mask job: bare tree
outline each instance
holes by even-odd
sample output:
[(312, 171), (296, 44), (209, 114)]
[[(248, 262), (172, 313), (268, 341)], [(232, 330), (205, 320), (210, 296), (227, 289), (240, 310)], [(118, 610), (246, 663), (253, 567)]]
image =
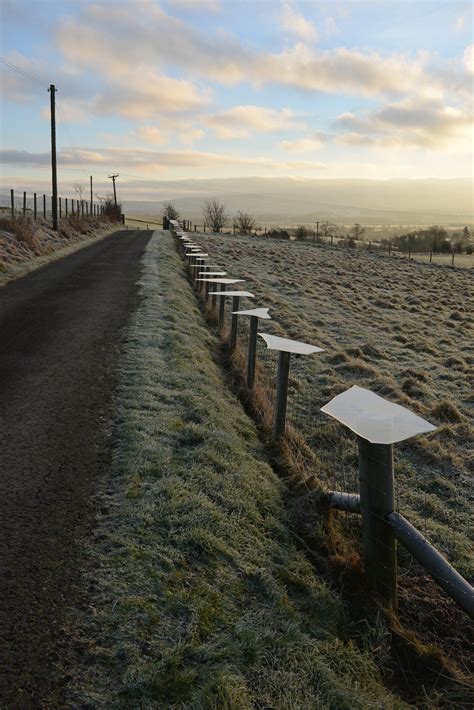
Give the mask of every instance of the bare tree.
[(213, 232), (219, 232), (224, 227), (230, 217), (226, 211), (225, 205), (216, 200), (217, 199), (207, 200), (202, 209), (203, 216), (206, 223)]
[(177, 220), (179, 217), (179, 213), (175, 207), (172, 203), (166, 203), (163, 205), (162, 212), (163, 216), (164, 216), (171, 220)]
[(361, 240), (366, 230), (359, 223), (355, 223), (352, 227), (350, 231), (349, 236), (353, 238), (356, 241)]
[(73, 183), (73, 188), (79, 200), (82, 201), (85, 188), (84, 187), (84, 186), (78, 183)]
[(329, 221), (323, 221), (320, 226), (321, 230), (321, 236), (327, 239), (336, 236), (337, 232), (337, 225)]
[(239, 210), (235, 218), (235, 224), (237, 229), (240, 234), (246, 235), (250, 235), (255, 228), (256, 224), (255, 220), (252, 215), (245, 211)]

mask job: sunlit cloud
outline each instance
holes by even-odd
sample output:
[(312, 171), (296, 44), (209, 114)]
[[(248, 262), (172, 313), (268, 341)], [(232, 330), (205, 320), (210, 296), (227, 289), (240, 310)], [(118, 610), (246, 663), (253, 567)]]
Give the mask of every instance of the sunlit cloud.
[(359, 116), (350, 113), (340, 114), (335, 123), (336, 128), (341, 132), (337, 139), (341, 143), (356, 145), (379, 145), (389, 147), (403, 146), (422, 147), (433, 149), (442, 149), (454, 142), (467, 141), (472, 134), (472, 115), (469, 109), (445, 105), (441, 102), (417, 97), (386, 105), (372, 112)]
[(278, 110), (252, 105), (242, 105), (233, 107), (227, 110), (208, 116), (204, 119), (205, 123), (215, 131), (220, 139), (246, 138), (251, 132), (270, 133), (304, 128), (305, 124), (296, 118), (292, 110), (285, 108)]
[(310, 152), (318, 150), (322, 147), (323, 143), (322, 137), (315, 135), (293, 140), (286, 140), (279, 143), (280, 147), (289, 152), (302, 153)]
[[(148, 174), (157, 171), (162, 172), (170, 168), (192, 168), (199, 172), (211, 167), (241, 168), (245, 167), (271, 173), (276, 170), (282, 172), (294, 170), (313, 172), (325, 171), (326, 167), (325, 163), (314, 161), (280, 161), (263, 156), (247, 157), (239, 155), (196, 151), (170, 151), (162, 152), (130, 147), (132, 148), (105, 148), (98, 150), (78, 148), (60, 151), (58, 161), (63, 167), (102, 166), (112, 166), (118, 170), (122, 165), (125, 170), (138, 169)], [(39, 153), (10, 149), (0, 151), (0, 163), (12, 165), (45, 166), (50, 164), (50, 152)]]
[(296, 10), (291, 4), (287, 2), (283, 6), (281, 17), (281, 24), (283, 29), (286, 33), (297, 37), (306, 41), (310, 41), (315, 42), (318, 38), (318, 34), (312, 22), (308, 20), (305, 16)]

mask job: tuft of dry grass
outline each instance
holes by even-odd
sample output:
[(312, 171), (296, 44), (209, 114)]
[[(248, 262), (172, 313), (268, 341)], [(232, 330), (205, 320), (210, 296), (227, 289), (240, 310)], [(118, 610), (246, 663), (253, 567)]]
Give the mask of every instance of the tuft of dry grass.
[(10, 234), (19, 242), (35, 253), (37, 253), (38, 243), (37, 239), (38, 225), (29, 215), (17, 215), (4, 217), (0, 220), (0, 228), (4, 231)]

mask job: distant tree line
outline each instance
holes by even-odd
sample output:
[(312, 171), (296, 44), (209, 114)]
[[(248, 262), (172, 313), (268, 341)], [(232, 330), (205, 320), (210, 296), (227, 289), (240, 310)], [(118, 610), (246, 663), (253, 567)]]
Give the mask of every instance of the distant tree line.
[[(420, 229), (383, 239), (379, 242), (387, 247), (390, 242), (392, 249), (403, 252), (429, 252), (438, 253), (463, 252), (472, 253), (471, 235), (469, 229), (466, 225), (463, 230), (448, 234), (445, 228), (435, 225), (425, 229)], [(293, 236), (301, 242), (309, 239), (316, 240), (333, 241), (333, 238), (343, 239), (347, 247), (355, 248), (357, 243), (367, 238), (365, 228), (359, 223), (354, 223), (349, 230), (341, 229), (335, 223), (328, 221), (317, 222), (317, 229), (310, 230), (307, 225), (300, 224), (293, 230), (274, 228), (265, 233), (267, 237), (288, 240)], [(232, 219), (234, 231), (243, 235), (250, 235), (257, 232), (257, 224), (255, 218), (248, 212), (240, 210), (232, 217), (222, 202), (214, 198), (206, 201), (201, 208), (205, 226), (212, 232), (220, 233)], [(179, 212), (172, 203), (165, 203), (162, 209), (163, 219), (179, 219)]]
[[(472, 254), (472, 247), (470, 241), (471, 237), (469, 228), (465, 226), (462, 231), (455, 232), (449, 235), (447, 231), (442, 227), (436, 225), (425, 229), (416, 230), (394, 237), (390, 240), (393, 248), (402, 252), (419, 252), (450, 253), (454, 251), (458, 253), (465, 251)], [(389, 240), (382, 240), (386, 242)]]

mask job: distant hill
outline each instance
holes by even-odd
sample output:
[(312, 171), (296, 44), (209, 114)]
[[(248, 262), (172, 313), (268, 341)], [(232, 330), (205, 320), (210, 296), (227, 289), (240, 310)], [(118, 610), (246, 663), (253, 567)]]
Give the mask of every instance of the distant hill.
[(124, 200), (125, 212), (150, 216), (159, 214), (163, 203), (170, 200), (184, 216), (198, 223), (202, 221), (201, 209), (204, 200), (214, 197), (225, 203), (229, 212), (234, 213), (240, 209), (251, 212), (261, 224), (281, 224), (309, 223), (326, 220), (342, 223), (387, 224), (407, 225), (420, 224), (471, 224), (474, 220), (473, 180), (466, 178), (444, 179), (395, 179), (391, 180), (343, 179), (255, 178), (237, 178), (176, 181), (175, 185), (157, 183), (157, 202)]

